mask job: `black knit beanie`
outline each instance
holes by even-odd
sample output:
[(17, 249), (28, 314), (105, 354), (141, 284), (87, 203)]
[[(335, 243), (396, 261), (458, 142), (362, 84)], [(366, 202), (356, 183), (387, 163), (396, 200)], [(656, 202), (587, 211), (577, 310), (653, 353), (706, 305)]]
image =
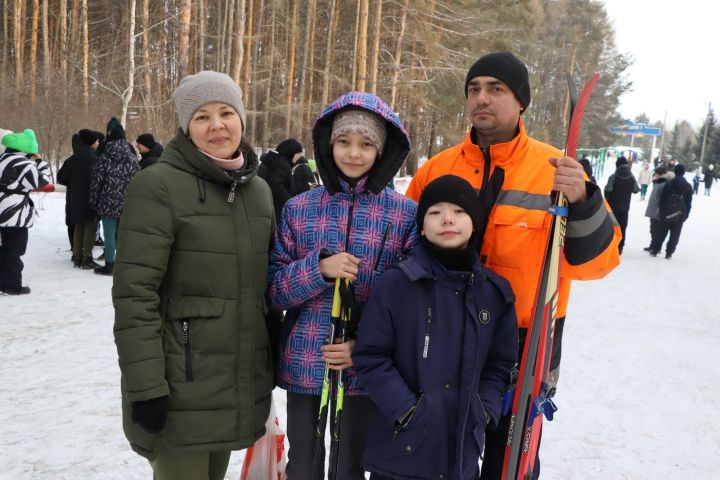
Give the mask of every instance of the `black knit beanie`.
[(453, 175), (445, 175), (437, 178), (428, 184), (423, 191), (419, 200), (416, 216), (417, 227), (420, 232), (423, 226), (425, 214), (432, 205), (442, 202), (446, 202), (455, 204), (463, 208), (472, 219), (474, 232), (480, 231), (482, 227), (482, 213), (477, 193), (470, 183), (460, 177)]
[(624, 156), (621, 156), (617, 158), (616, 163), (616, 168), (621, 166), (624, 165), (628, 165), (628, 161), (627, 160)]
[(97, 132), (87, 129), (81, 129), (78, 133), (81, 141), (88, 146), (92, 146), (96, 141), (100, 140), (100, 136), (99, 132)]
[(465, 87), (465, 92), (466, 98), (468, 93), (468, 85), (473, 78), (480, 76), (488, 76), (496, 78), (502, 81), (511, 89), (518, 100), (526, 110), (529, 105), (531, 100), (531, 96), (528, 70), (524, 63), (510, 52), (495, 52), (483, 56), (472, 65), (469, 70), (466, 78)]
[(156, 142), (153, 135), (149, 133), (144, 133), (137, 136), (136, 142), (148, 148), (148, 149), (152, 149), (155, 146)]
[(303, 148), (299, 141), (293, 138), (288, 138), (280, 143), (276, 148), (276, 151), (289, 159), (292, 159), (294, 155), (303, 151)]

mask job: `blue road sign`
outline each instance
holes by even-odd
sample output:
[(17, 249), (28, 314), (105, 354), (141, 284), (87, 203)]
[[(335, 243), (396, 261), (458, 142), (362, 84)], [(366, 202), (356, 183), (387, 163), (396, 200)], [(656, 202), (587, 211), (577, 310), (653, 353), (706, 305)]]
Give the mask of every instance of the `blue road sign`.
[(662, 129), (658, 127), (649, 127), (645, 124), (641, 123), (634, 123), (630, 121), (625, 121), (623, 125), (619, 127), (614, 127), (610, 128), (610, 132), (618, 134), (631, 135), (637, 135), (660, 136)]

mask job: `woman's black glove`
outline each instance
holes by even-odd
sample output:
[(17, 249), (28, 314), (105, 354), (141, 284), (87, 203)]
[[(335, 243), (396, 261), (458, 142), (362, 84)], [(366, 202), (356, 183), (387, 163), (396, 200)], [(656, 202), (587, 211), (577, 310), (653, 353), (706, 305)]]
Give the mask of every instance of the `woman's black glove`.
[(131, 417), (133, 422), (137, 424), (145, 431), (152, 434), (158, 433), (162, 431), (167, 421), (168, 401), (168, 396), (164, 396), (142, 401), (132, 402), (132, 413)]

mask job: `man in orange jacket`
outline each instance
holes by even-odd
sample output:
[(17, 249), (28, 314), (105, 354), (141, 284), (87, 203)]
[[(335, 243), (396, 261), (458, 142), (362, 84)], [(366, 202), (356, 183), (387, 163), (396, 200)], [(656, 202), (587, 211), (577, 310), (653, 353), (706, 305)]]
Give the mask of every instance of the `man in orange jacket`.
[[(469, 70), (465, 83), (466, 109), (471, 125), (463, 143), (444, 150), (425, 163), (415, 174), (406, 194), (417, 201), (424, 187), (437, 177), (453, 173), (468, 180), (479, 192), (479, 199), (487, 216), (487, 224), (480, 253), (483, 261), (489, 268), (508, 279), (516, 296), (516, 307), (519, 329), (519, 359), (522, 354), (526, 333), (532, 318), (532, 311), (551, 222), (549, 211), (552, 190), (563, 192), (569, 201), (569, 209), (556, 317), (550, 381), (554, 385), (557, 381), (562, 334), (571, 280), (589, 280), (602, 278), (619, 264), (618, 244), (622, 236), (597, 186), (588, 181), (581, 164), (558, 149), (528, 137), (521, 116), (530, 103), (530, 88), (527, 67), (510, 52), (495, 52), (481, 57)], [(505, 416), (496, 429), (487, 431), (481, 480), (500, 479), (509, 420)], [(539, 476), (539, 459), (533, 472)]]

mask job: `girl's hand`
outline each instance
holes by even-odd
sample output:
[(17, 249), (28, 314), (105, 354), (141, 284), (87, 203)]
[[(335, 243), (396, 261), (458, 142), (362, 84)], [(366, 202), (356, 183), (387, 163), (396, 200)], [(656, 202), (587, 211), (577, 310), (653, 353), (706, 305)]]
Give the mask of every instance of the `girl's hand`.
[(341, 340), (337, 339), (335, 344), (327, 345), (321, 347), (322, 355), (323, 360), (328, 363), (330, 369), (339, 371), (353, 366), (351, 354), (355, 344), (354, 338), (343, 343), (337, 343)]
[(343, 252), (325, 258), (319, 261), (319, 268), (322, 275), (327, 278), (347, 278), (355, 282), (357, 278), (360, 260), (347, 252)]

